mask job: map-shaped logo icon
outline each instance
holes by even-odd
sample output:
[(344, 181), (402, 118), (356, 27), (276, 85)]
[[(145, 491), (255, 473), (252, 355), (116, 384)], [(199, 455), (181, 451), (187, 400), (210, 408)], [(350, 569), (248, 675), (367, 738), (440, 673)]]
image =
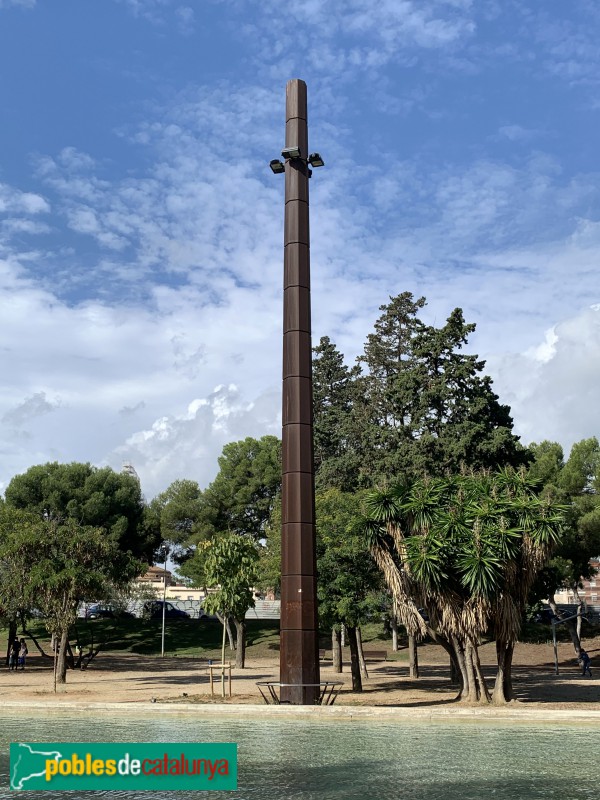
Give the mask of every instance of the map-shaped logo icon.
[(39, 777), (45, 780), (46, 772), (46, 763), (49, 759), (58, 761), (63, 754), (55, 750), (44, 750), (34, 749), (31, 745), (24, 743), (18, 743), (11, 746), (10, 788), (14, 790), (29, 790), (28, 782)]

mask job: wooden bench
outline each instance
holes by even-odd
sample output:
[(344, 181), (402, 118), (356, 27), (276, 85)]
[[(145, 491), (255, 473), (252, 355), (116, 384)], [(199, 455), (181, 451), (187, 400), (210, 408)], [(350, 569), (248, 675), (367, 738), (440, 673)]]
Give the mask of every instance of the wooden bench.
[[(386, 650), (363, 650), (365, 660), (378, 661), (386, 661), (388, 654)], [(334, 657), (331, 655), (327, 655), (328, 650), (323, 649), (319, 649), (319, 660), (330, 660)]]
[(363, 650), (365, 661), (370, 660), (372, 661), (376, 660), (385, 661), (387, 660), (387, 650)]

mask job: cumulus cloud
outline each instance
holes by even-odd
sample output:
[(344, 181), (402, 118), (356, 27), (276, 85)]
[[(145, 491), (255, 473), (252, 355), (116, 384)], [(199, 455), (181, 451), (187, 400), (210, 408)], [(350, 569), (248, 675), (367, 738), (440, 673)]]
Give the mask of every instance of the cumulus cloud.
[(215, 457), (226, 443), (250, 436), (260, 437), (267, 434), (280, 435), (281, 426), (280, 413), (280, 398), (276, 391), (263, 392), (252, 401), (243, 398), (237, 386), (231, 384), (218, 386), (206, 397), (192, 401), (183, 413), (162, 417), (154, 421), (150, 428), (136, 432), (110, 457), (111, 461), (124, 460), (134, 464), (146, 492), (155, 494), (174, 480), (192, 476), (204, 486), (215, 476)]
[(558, 324), (538, 347), (521, 355), (509, 354), (493, 359), (492, 364), (496, 378), (496, 388), (500, 390), (504, 399), (511, 404), (517, 431), (527, 443), (547, 439), (560, 442), (567, 450), (574, 442), (599, 434), (597, 405), (600, 358), (600, 306), (595, 304), (579, 314)]
[(32, 215), (50, 212), (50, 207), (48, 201), (43, 197), (35, 193), (25, 192), (19, 190), (6, 184), (0, 184), (0, 213), (22, 213)]

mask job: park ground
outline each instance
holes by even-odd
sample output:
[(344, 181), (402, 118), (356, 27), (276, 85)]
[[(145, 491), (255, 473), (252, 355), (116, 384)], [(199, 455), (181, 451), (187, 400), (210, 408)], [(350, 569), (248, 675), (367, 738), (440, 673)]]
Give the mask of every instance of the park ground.
[[(255, 682), (278, 680), (278, 630), (273, 624), (254, 622), (249, 625), (249, 644), (245, 670), (232, 669), (232, 698), (222, 699), (220, 685), (216, 685), (211, 695), (208, 660), (220, 661), (219, 647), (220, 631), (218, 624), (205, 621), (173, 622), (168, 626), (165, 657), (160, 657), (160, 628), (150, 622), (98, 620), (94, 623), (80, 623), (80, 641), (103, 641), (103, 649), (85, 670), (69, 670), (66, 685), (54, 692), (52, 659), (38, 654), (32, 642), (25, 672), (4, 670), (0, 678), (0, 702), (19, 701), (26, 703), (51, 700), (63, 705), (72, 702), (209, 703), (264, 704)], [(344, 653), (344, 670), (341, 675), (333, 673), (329, 650), (321, 663), (321, 680), (344, 682), (336, 705), (407, 707), (429, 709), (452, 707), (457, 692), (449, 683), (448, 657), (440, 647), (426, 642), (419, 647), (420, 678), (411, 680), (408, 673), (408, 652), (404, 644), (398, 652), (392, 652), (390, 642), (375, 625), (365, 632), (365, 650), (386, 649), (387, 659), (368, 662), (369, 675), (362, 693), (352, 693), (347, 648)], [(571, 642), (559, 642), (559, 675), (554, 675), (554, 657), (549, 628), (531, 626), (526, 632), (530, 641), (519, 643), (515, 649), (513, 683), (519, 706), (546, 709), (591, 709), (600, 707), (600, 635), (591, 631), (582, 643), (592, 658), (592, 678), (582, 676)], [(494, 673), (495, 644), (491, 642), (482, 645), (480, 653), (484, 671), (491, 685)], [(39, 625), (35, 633), (46, 653), (51, 652), (47, 637)]]

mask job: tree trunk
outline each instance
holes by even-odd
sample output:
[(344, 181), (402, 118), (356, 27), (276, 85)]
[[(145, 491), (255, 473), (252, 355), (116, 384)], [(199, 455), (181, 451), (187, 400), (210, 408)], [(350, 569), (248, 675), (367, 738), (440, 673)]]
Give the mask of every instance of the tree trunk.
[(229, 643), (229, 646), (232, 651), (235, 651), (236, 647), (236, 644), (231, 625), (231, 618), (228, 616), (226, 619), (226, 627), (227, 635)]
[(37, 649), (40, 655), (45, 658), (54, 658), (54, 653), (46, 653), (36, 637), (27, 629), (23, 629), (23, 632), (26, 637), (31, 640)]
[(478, 650), (477, 646), (473, 643), (471, 651), (471, 656), (472, 658), (478, 685), (479, 701), (483, 703), (491, 703), (491, 696), (484, 677), (482, 673)]
[(56, 680), (58, 684), (66, 684), (67, 661), (68, 629), (66, 629), (61, 632), (56, 668)]
[(359, 664), (362, 678), (367, 679), (369, 678), (364, 655), (362, 640), (362, 636), (360, 627), (356, 627), (356, 631), (357, 643), (359, 660)]
[(467, 678), (463, 654), (458, 641), (454, 636), (450, 642), (444, 637), (440, 635), (431, 627), (427, 625), (427, 635), (436, 643), (443, 647), (448, 654), (451, 665), (451, 676), (454, 675), (459, 691), (456, 699), (461, 698), (466, 690), (467, 684)]
[(584, 604), (578, 592), (576, 586), (575, 591), (575, 595), (577, 598), (577, 610), (576, 629), (579, 642), (581, 642), (581, 633), (583, 612)]
[(470, 702), (477, 702), (480, 698), (480, 694), (476, 676), (472, 649), (473, 651), (472, 643), (467, 643), (465, 650), (465, 662), (468, 680), (468, 686), (466, 700)]
[(409, 661), (409, 675), (411, 679), (419, 679), (418, 655), (418, 651), (416, 639), (414, 635), (409, 634), (408, 637)]
[(452, 636), (452, 647), (458, 670), (460, 677), (459, 691), (456, 699), (462, 699), (468, 696), (469, 690), (469, 672), (467, 668), (464, 648), (456, 636)]
[(355, 627), (347, 627), (347, 631), (350, 648), (351, 662), (352, 690), (356, 692), (362, 692), (362, 684), (359, 660), (357, 636)]
[(225, 617), (225, 616), (217, 612), (216, 616), (221, 623), (224, 627), (226, 631), (227, 637), (229, 643), (229, 647), (231, 651), (235, 651), (236, 647), (236, 643), (233, 634), (231, 626), (231, 621), (229, 616)]
[(6, 666), (10, 665), (9, 664), (10, 654), (13, 642), (17, 636), (17, 625), (18, 627), (17, 619), (9, 619), (8, 636), (7, 648), (6, 661)]
[(392, 616), (390, 623), (392, 634), (392, 651), (397, 653), (398, 649), (398, 623), (396, 617)]
[(455, 656), (451, 653), (449, 658), (450, 666), (450, 681), (451, 685), (456, 686), (461, 686), (461, 674)]
[(511, 670), (514, 647), (514, 643), (496, 640), (496, 648), (498, 668), (492, 696), (492, 703), (499, 705), (510, 702), (513, 698)]
[(464, 647), (464, 655), (468, 680), (468, 690), (465, 699), (469, 702), (490, 703), (492, 699), (482, 672), (477, 647), (475, 643), (471, 640), (467, 640)]
[(343, 663), (341, 641), (341, 629), (333, 626), (332, 631), (332, 648), (333, 670), (336, 673), (343, 673)]
[(241, 620), (234, 619), (236, 630), (236, 659), (235, 664), (236, 668), (244, 669), (245, 665), (246, 631), (245, 620)]

